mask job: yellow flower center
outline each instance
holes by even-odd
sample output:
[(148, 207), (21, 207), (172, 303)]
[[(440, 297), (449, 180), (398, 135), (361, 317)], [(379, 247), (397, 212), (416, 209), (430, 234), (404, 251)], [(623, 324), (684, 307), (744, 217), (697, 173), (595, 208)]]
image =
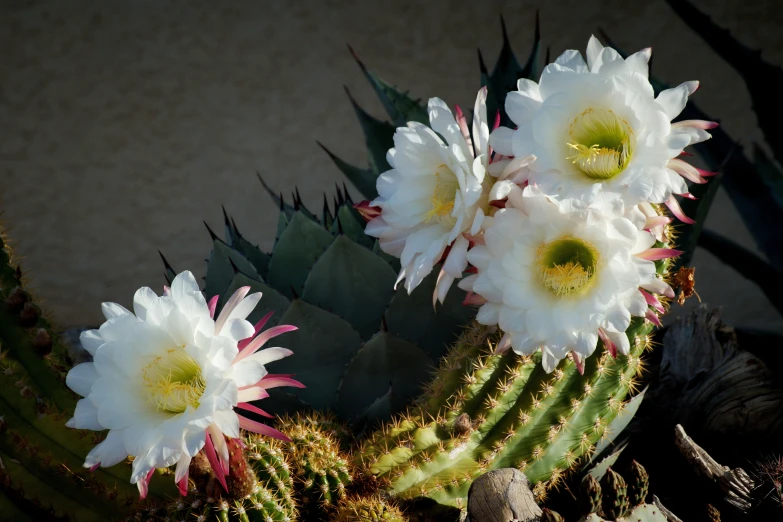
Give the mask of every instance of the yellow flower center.
[(434, 220), (441, 224), (449, 227), (454, 225), (456, 220), (452, 215), (456, 195), (459, 188), (459, 183), (455, 174), (447, 165), (443, 164), (437, 168), (435, 175), (435, 185), (430, 200), (432, 207), (430, 211), (426, 214), (426, 221), (430, 222)]
[(586, 110), (574, 119), (569, 128), (569, 139), (567, 146), (571, 155), (567, 156), (579, 170), (589, 178), (599, 180), (608, 180), (624, 170), (630, 161), (633, 145), (633, 131), (627, 122), (608, 109), (591, 109)]
[(546, 289), (557, 296), (570, 296), (580, 294), (587, 290), (594, 279), (598, 263), (599, 255), (594, 246), (578, 238), (568, 236), (544, 244), (539, 247), (536, 254), (536, 265), (539, 278)]
[(206, 389), (206, 383), (202, 375), (201, 369), (196, 361), (181, 346), (169, 350), (163, 355), (157, 357), (143, 369), (143, 378), (144, 384), (149, 394), (149, 401), (154, 404), (159, 411), (175, 414), (184, 412), (189, 405), (196, 409), (199, 405), (199, 400)]

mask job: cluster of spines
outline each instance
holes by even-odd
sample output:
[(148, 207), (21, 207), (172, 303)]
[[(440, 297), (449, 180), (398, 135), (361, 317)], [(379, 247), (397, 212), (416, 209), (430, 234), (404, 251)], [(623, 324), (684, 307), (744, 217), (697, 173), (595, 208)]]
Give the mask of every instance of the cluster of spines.
[(296, 415), (292, 417), (285, 417), (281, 422), (281, 429), (292, 441), (288, 443), (287, 448), (303, 503), (316, 504), (323, 508), (329, 508), (347, 496), (348, 487), (354, 482), (350, 458), (341, 449), (339, 435), (344, 428), (332, 418), (319, 413), (312, 413), (307, 415)]
[(630, 355), (613, 358), (602, 349), (586, 361), (584, 374), (580, 374), (572, 361), (566, 361), (549, 375), (541, 368), (539, 355), (520, 356), (511, 351), (501, 354), (494, 353), (499, 334), (479, 325), (467, 329), (441, 365), (417, 407), (389, 423), (369, 438), (357, 455), (358, 462), (389, 482), (389, 491), (402, 498), (426, 496), (445, 504), (462, 506), (472, 480), (481, 473), (503, 467), (518, 467), (535, 483), (534, 491), (540, 498), (584, 457), (592, 453), (597, 442), (608, 435), (608, 425), (623, 408), (625, 395), (635, 387), (641, 367), (641, 354), (649, 344), (650, 323), (637, 319), (629, 330), (634, 341)]
[(365, 497), (358, 496), (346, 498), (339, 504), (330, 518), (330, 522), (406, 522), (407, 520), (401, 511), (393, 501), (377, 496)]
[[(52, 329), (42, 310), (34, 301), (22, 278), (21, 269), (12, 267), (12, 256), (4, 237), (0, 236), (0, 460), (0, 507), (10, 512), (24, 504), (24, 511), (37, 509), (59, 516), (77, 516), (84, 520), (105, 520), (131, 510), (138, 491), (127, 481), (128, 468), (99, 469), (92, 473), (82, 467), (84, 457), (94, 445), (100, 442), (101, 436), (95, 432), (69, 429), (65, 425), (67, 417), (63, 412), (73, 411), (77, 398), (65, 385), (64, 378), (71, 363), (66, 349)], [(154, 485), (149, 503), (153, 502), (157, 489)], [(85, 502), (84, 491), (90, 491), (89, 501)]]

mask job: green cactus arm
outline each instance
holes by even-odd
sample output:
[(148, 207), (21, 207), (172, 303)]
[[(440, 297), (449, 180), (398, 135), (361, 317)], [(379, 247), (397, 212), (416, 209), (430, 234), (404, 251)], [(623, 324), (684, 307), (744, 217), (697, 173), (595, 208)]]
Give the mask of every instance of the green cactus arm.
[[(356, 459), (373, 473), (389, 481), (389, 492), (401, 498), (425, 496), (447, 505), (462, 506), (473, 478), (486, 470), (512, 466), (522, 469), (533, 483), (554, 483), (582, 457), (590, 453), (597, 441), (606, 435), (606, 427), (622, 408), (625, 395), (633, 385), (652, 325), (640, 320), (634, 322), (627, 333), (634, 342), (630, 356), (611, 358), (600, 349), (586, 361), (584, 373), (580, 375), (572, 361), (563, 362), (550, 376), (544, 372), (539, 362), (540, 356), (520, 357), (510, 351), (503, 355), (492, 355), (492, 340), (473, 331), (466, 332), (442, 365), (429, 389), (434, 395), (422, 400), (422, 410), (391, 423), (371, 437)], [(455, 366), (461, 369), (460, 378), (455, 380)], [(466, 426), (456, 426), (465, 419), (469, 421)]]

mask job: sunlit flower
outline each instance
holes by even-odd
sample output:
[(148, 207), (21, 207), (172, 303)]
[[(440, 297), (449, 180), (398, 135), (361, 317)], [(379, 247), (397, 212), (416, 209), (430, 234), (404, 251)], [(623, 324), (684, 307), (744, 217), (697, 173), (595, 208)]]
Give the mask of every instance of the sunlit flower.
[(620, 198), (587, 204), (575, 199), (559, 200), (546, 196), (535, 187), (529, 186), (510, 197), (507, 206), (485, 220), (484, 244), (475, 246), (468, 254), (468, 259), (478, 272), (462, 280), (458, 286), (473, 293), (472, 302), (482, 305), (477, 314), (479, 323), (499, 326), (505, 332), (499, 350), (510, 346), (519, 354), (529, 354), (541, 349), (543, 367), (550, 373), (570, 352), (580, 369), (585, 358), (592, 354), (600, 336), (610, 352), (629, 353), (630, 345), (626, 332), (632, 316), (641, 316), (657, 323), (661, 304), (653, 294), (673, 295), (671, 288), (656, 276), (654, 260), (672, 257), (679, 251), (653, 247), (655, 237), (643, 228), (647, 218), (635, 207), (626, 213)]
[(134, 296), (134, 313), (115, 303), (103, 303), (106, 320), (99, 329), (86, 331), (81, 336), (82, 345), (93, 357), (93, 361), (75, 366), (68, 374), (66, 384), (83, 397), (67, 425), (72, 428), (109, 431), (107, 437), (88, 454), (84, 465), (89, 468), (110, 467), (133, 455), (131, 483), (137, 484), (142, 497), (146, 496), (148, 483), (155, 469), (176, 465), (175, 480), (184, 495), (186, 491), (190, 460), (203, 449), (224, 488), (229, 456), (225, 437), (238, 438), (241, 428), (278, 438), (286, 438), (280, 431), (245, 416), (249, 413), (270, 417), (266, 412), (248, 403), (268, 396), (267, 389), (279, 386), (303, 386), (289, 377), (268, 374), (264, 365), (292, 354), (286, 348), (269, 348), (258, 351), (268, 340), (283, 333), (296, 330), (295, 326), (280, 325), (259, 333), (272, 314), (267, 315), (255, 327), (245, 319), (261, 299), (261, 293), (248, 295), (249, 287), (240, 288), (227, 301), (218, 317), (213, 319), (218, 297), (206, 302), (192, 274), (186, 271), (178, 275), (160, 298), (147, 287), (139, 289)]
[(442, 302), (453, 281), (461, 276), (467, 265), (466, 255), (469, 245), (469, 236), (478, 232), (486, 212), (489, 182), (485, 181), (489, 157), (488, 143), (489, 131), (486, 113), (486, 89), (481, 89), (475, 104), (472, 139), (463, 113), (458, 107), (456, 119), (444, 102), (437, 98), (430, 99), (428, 105), (431, 127), (411, 121), (406, 127), (398, 128), (394, 136), (394, 147), (388, 151), (387, 159), (392, 168), (377, 179), (379, 197), (370, 204), (382, 212), (368, 223), (366, 233), (379, 238), (381, 250), (400, 258), (402, 267), (397, 282), (403, 281), (408, 292), (412, 292), (440, 261), (444, 261), (433, 300), (438, 299)]
[(668, 204), (676, 216), (688, 221), (673, 196), (689, 192), (684, 179), (697, 183), (706, 183), (704, 177), (714, 174), (696, 168), (678, 158), (685, 147), (711, 138), (707, 130), (716, 127), (715, 123), (695, 120), (670, 123), (684, 108), (688, 98), (698, 87), (698, 82), (692, 81), (664, 91), (656, 97), (648, 78), (648, 62), (651, 55), (650, 49), (645, 49), (624, 59), (612, 48), (602, 46), (595, 37), (590, 37), (585, 62), (578, 51), (568, 50), (545, 68), (538, 83), (525, 79), (518, 80), (518, 90), (508, 93), (505, 108), (517, 129), (499, 128), (492, 133), (490, 143), (495, 150), (507, 156), (523, 157), (533, 154), (537, 159), (527, 169), (527, 180), (549, 195), (591, 202), (606, 191), (620, 194), (626, 204), (634, 205), (643, 202)]

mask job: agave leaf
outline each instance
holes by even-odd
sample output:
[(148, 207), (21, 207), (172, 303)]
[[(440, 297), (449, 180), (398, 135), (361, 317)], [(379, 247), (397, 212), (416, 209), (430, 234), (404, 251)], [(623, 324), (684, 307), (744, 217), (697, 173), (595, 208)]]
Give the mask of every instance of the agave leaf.
[(617, 461), (620, 455), (628, 445), (624, 444), (604, 458), (589, 470), (588, 474), (593, 476), (596, 480), (600, 481), (601, 479), (606, 473), (609, 467), (613, 466)]
[(502, 125), (513, 128), (513, 124), (505, 111), (505, 100), (507, 93), (516, 89), (517, 81), (521, 78), (536, 79), (538, 66), (538, 56), (540, 48), (540, 27), (538, 11), (536, 17), (534, 41), (531, 52), (524, 67), (519, 64), (511, 46), (504, 20), (501, 16), (501, 23), (503, 42), (500, 54), (492, 73), (489, 73), (479, 50), (479, 57), (481, 76), (481, 84), (488, 87), (487, 108), (487, 113), (491, 123), (497, 111), (500, 111)]
[[(422, 347), (430, 358), (436, 359), (443, 355), (448, 346), (455, 340), (461, 329), (475, 314), (475, 308), (461, 305), (466, 293), (454, 285), (450, 289), (444, 304), (438, 304), (436, 309), (432, 305), (432, 298), (439, 268), (437, 266), (430, 275), (409, 295), (401, 284), (397, 289), (386, 314), (387, 327), (389, 332)], [(419, 310), (417, 314), (411, 314), (409, 310)]]
[(164, 276), (169, 286), (177, 274), (163, 254), (159, 249), (159, 254), (164, 265)]
[(393, 146), (393, 136), (395, 132), (395, 127), (389, 123), (376, 119), (359, 106), (346, 88), (346, 92), (358, 118), (365, 136), (365, 140), (368, 151), (368, 158), (371, 170), (375, 173), (376, 177), (381, 173), (386, 171), (391, 168), (386, 159), (386, 155), (389, 148)]
[(260, 250), (258, 246), (254, 245), (245, 239), (241, 234), (233, 221), (230, 220), (224, 209), (224, 214), (226, 233), (226, 241), (227, 245), (238, 251), (252, 263), (259, 275), (263, 278), (267, 273), (270, 256)]
[[(399, 406), (419, 394), (421, 385), (428, 377), (433, 361), (420, 348), (385, 331), (375, 336), (362, 347), (350, 363), (340, 385), (338, 410), (343, 418), (359, 418), (377, 399), (393, 390), (393, 394), (399, 401)], [(398, 409), (396, 404), (392, 400), (392, 410)]]
[(226, 289), (238, 272), (244, 273), (253, 279), (262, 280), (253, 264), (238, 251), (233, 249), (224, 242), (213, 235), (213, 247), (208, 262), (204, 291), (205, 296), (209, 299), (215, 295), (223, 295)]
[(343, 318), (353, 325), (363, 338), (369, 338), (379, 329), (383, 315), (392, 297), (395, 274), (388, 264), (368, 250), (345, 236), (339, 236), (320, 257), (311, 270), (304, 287), (303, 299)]
[(399, 258), (390, 255), (384, 252), (380, 247), (379, 241), (376, 239), (372, 248), (373, 253), (374, 253), (388, 263), (397, 274), (401, 267)]
[(754, 143), (754, 161), (758, 174), (767, 187), (768, 187), (772, 197), (779, 207), (783, 207), (783, 173), (761, 147)]
[(419, 100), (412, 99), (406, 92), (401, 92), (395, 87), (380, 78), (366, 67), (349, 45), (349, 50), (379, 98), (392, 121), (398, 127), (404, 127), (408, 121), (416, 121), (425, 124), (429, 123), (428, 113), (426, 107), (421, 104)]
[(716, 25), (711, 19), (687, 0), (666, 0), (671, 8), (717, 53), (740, 74), (745, 81), (759, 122), (759, 126), (767, 137), (777, 161), (783, 163), (783, 142), (778, 139), (780, 123), (783, 118), (783, 105), (780, 101), (778, 90), (770, 87), (783, 84), (783, 69), (767, 62), (762, 59), (760, 51), (755, 51), (744, 45), (731, 35), (729, 31)]
[[(625, 406), (609, 425), (606, 430), (607, 436), (603, 437), (597, 444), (590, 462), (594, 461), (611, 446), (615, 443), (634, 417), (644, 399), (648, 387), (645, 387), (642, 391), (626, 402)], [(600, 479), (599, 476), (594, 478)]]
[(376, 187), (376, 182), (378, 173), (369, 168), (365, 169), (357, 167), (348, 163), (337, 156), (319, 142), (321, 147), (329, 156), (338, 168), (365, 198), (370, 200), (375, 199), (378, 195)]
[(783, 272), (774, 266), (768, 263), (752, 252), (727, 238), (708, 229), (704, 229), (701, 234), (699, 244), (722, 261), (736, 270), (745, 277), (757, 284), (762, 291), (782, 315), (783, 313), (783, 289), (780, 282), (783, 281)]
[(294, 374), (297, 379), (308, 386), (303, 389), (285, 389), (318, 410), (335, 409), (337, 405), (337, 390), (346, 367), (361, 346), (361, 338), (348, 322), (333, 314), (296, 298), (282, 316), (280, 323), (296, 325), (299, 329), (286, 335), (282, 345), (292, 350), (294, 354), (275, 363), (274, 371), (286, 374)]
[(344, 234), (353, 241), (369, 249), (373, 247), (375, 239), (365, 234), (365, 221), (358, 212), (352, 206), (342, 205), (338, 210), (331, 228), (331, 231), (335, 234)]
[(395, 412), (393, 391), (390, 385), (387, 392), (373, 401), (371, 405), (364, 411), (360, 420), (364, 420), (371, 423), (380, 420), (388, 419)]
[(269, 266), (267, 282), (285, 296), (289, 298), (302, 294), (309, 271), (316, 261), (334, 240), (334, 236), (319, 224), (314, 222), (300, 212), (296, 212), (278, 240), (273, 251)]
[(270, 311), (276, 311), (267, 324), (267, 327), (273, 326), (279, 323), (281, 317), (290, 304), (289, 300), (274, 289), (260, 281), (253, 279), (242, 273), (237, 273), (222, 295), (218, 305), (221, 310), (228, 298), (238, 289), (245, 286), (250, 286), (250, 293), (262, 292), (262, 298), (253, 311), (248, 317), (247, 320), (254, 324)]

